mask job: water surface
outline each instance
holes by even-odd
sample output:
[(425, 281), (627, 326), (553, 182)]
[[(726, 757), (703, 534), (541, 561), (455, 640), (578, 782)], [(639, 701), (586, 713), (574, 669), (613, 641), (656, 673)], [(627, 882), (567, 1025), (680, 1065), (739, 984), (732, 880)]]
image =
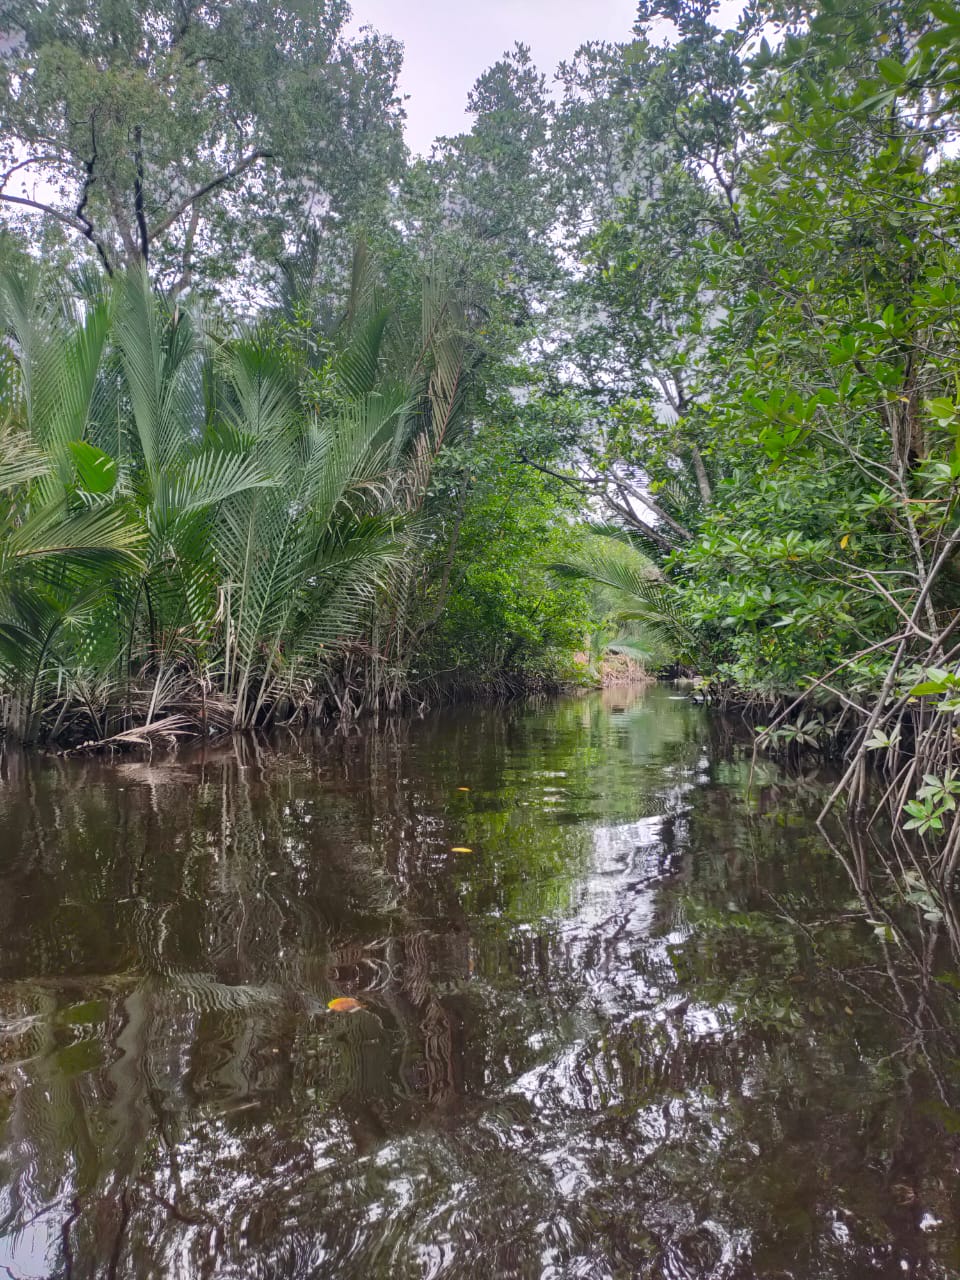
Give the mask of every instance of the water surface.
[[(925, 904), (908, 909), (900, 942), (870, 922), (843, 866), (813, 825), (825, 782), (812, 773), (786, 778), (767, 765), (750, 781), (749, 758), (701, 713), (663, 688), (504, 708), (457, 709), (354, 733), (247, 739), (161, 761), (84, 762), (5, 756), (0, 795), (0, 1277), (256, 1278), (306, 1277), (703, 1278), (955, 1277), (960, 1273), (960, 978), (935, 921), (912, 933)], [(363, 1004), (358, 1013), (329, 1013), (328, 1001), (348, 997)]]

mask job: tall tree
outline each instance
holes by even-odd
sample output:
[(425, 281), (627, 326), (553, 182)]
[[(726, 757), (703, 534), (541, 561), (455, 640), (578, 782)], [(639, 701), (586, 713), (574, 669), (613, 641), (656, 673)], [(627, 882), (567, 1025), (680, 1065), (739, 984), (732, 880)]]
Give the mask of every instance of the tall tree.
[(396, 42), (368, 31), (353, 39), (344, 31), (351, 12), (345, 0), (228, 0), (210, 7), (195, 0), (101, 0), (80, 4), (72, 0), (0, 0), (0, 117), (0, 207), (6, 216), (30, 212), (42, 215), (91, 246), (106, 271), (147, 263), (155, 279), (176, 292), (195, 281), (255, 276), (254, 260), (273, 260), (312, 222), (339, 227), (385, 199), (390, 180), (403, 164), (402, 113), (395, 87), (402, 52)]

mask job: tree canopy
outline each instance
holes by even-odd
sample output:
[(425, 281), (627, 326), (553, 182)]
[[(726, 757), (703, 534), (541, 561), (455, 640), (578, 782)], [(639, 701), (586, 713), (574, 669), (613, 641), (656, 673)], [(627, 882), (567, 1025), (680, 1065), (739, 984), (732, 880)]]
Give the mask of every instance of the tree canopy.
[(333, 228), (349, 224), (368, 211), (382, 213), (388, 186), (403, 162), (402, 113), (396, 87), (401, 52), (395, 41), (368, 31), (355, 38), (345, 34), (349, 10), (344, 0), (277, 5), (255, 0), (231, 0), (211, 7), (188, 0), (79, 4), (66, 0), (38, 5), (20, 0), (5, 0), (0, 9), (0, 29), (9, 33), (0, 65), (0, 124), (3, 172), (0, 200), (9, 212), (32, 211), (53, 220), (75, 240), (87, 240), (107, 272), (144, 263), (167, 289), (181, 290), (197, 280), (217, 284), (257, 273), (256, 267), (288, 253), (309, 225)]

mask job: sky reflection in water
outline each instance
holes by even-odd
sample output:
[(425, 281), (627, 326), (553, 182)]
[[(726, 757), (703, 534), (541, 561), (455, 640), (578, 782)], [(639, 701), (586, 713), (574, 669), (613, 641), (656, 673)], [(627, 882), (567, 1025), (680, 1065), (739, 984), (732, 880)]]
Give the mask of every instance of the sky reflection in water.
[[(955, 1276), (960, 1268), (960, 1046), (956, 960), (935, 948), (885, 946), (866, 922), (846, 875), (813, 826), (823, 784), (814, 776), (785, 779), (766, 766), (748, 789), (749, 760), (693, 707), (655, 690), (607, 693), (555, 704), (454, 710), (353, 735), (246, 740), (167, 762), (69, 762), (5, 757), (0, 786), (0, 1090), (2, 1100), (0, 1274), (18, 1277), (539, 1277), (776, 1278)], [(330, 999), (359, 999), (360, 1012), (330, 1013)]]

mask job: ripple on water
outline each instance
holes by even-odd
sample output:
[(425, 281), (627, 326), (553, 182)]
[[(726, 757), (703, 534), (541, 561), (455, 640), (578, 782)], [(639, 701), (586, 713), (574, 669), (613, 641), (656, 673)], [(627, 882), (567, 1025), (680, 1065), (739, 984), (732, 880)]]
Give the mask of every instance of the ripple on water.
[(766, 766), (749, 787), (749, 757), (686, 701), (657, 689), (528, 706), (458, 710), (349, 737), (318, 733), (270, 744), (244, 738), (166, 761), (80, 762), (7, 757), (0, 775), (0, 1269), (18, 1277), (126, 1275), (150, 1278), (363, 1276), (724, 1280), (956, 1276), (960, 1271), (960, 1033), (954, 957), (938, 947), (883, 947), (855, 909), (842, 866), (824, 845), (813, 822), (826, 778), (794, 783)]

